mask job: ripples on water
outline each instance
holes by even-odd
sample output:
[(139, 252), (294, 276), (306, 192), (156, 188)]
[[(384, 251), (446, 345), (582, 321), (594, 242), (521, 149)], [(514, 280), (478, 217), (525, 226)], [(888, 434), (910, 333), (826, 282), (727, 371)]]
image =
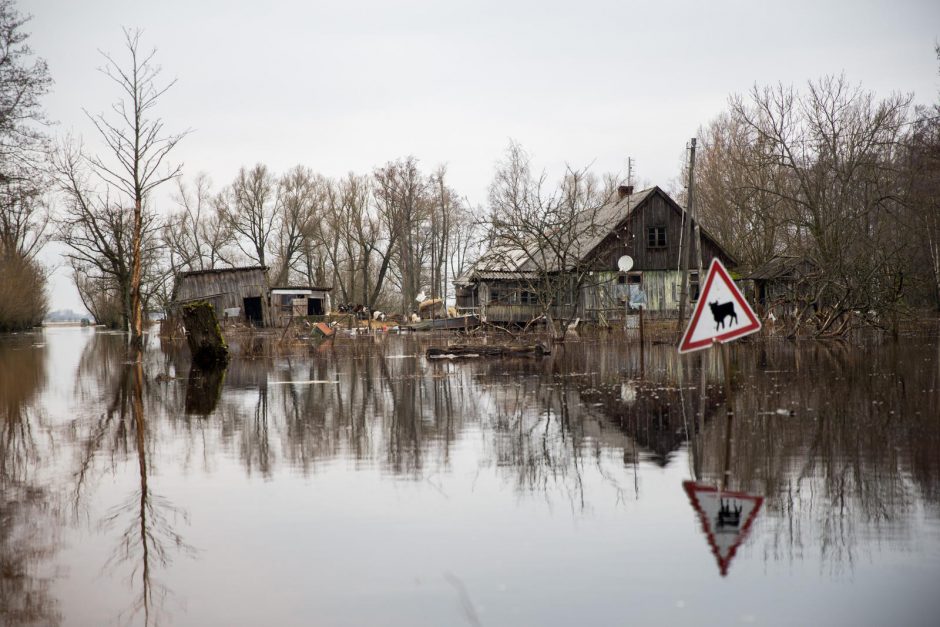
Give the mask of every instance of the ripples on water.
[[(224, 372), (191, 372), (186, 350), (152, 343), (139, 372), (125, 354), (123, 336), (86, 329), (51, 329), (0, 340), (0, 624), (373, 625), (727, 624), (934, 625), (940, 615), (940, 362), (935, 339), (857, 345), (774, 342), (733, 347), (735, 419), (727, 432), (720, 361), (709, 355), (679, 358), (669, 346), (648, 347), (644, 365), (633, 347), (608, 338), (570, 343), (546, 358), (427, 361), (425, 339), (399, 336), (337, 340), (287, 356), (266, 357), (264, 346), (246, 347)], [(683, 483), (718, 487), (727, 464), (730, 492), (764, 498), (745, 535), (743, 520), (707, 536), (715, 521), (705, 492), (697, 514)]]

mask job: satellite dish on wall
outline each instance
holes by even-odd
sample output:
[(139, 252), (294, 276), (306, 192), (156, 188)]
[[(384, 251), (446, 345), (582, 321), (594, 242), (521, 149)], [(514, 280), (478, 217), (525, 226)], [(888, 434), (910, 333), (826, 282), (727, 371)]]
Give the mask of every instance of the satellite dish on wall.
[(423, 301), (426, 300), (426, 295), (424, 291), (422, 291), (417, 295), (416, 300), (419, 303), (425, 302)]
[(619, 258), (617, 263), (618, 267), (621, 272), (627, 272), (631, 270), (634, 265), (634, 261), (630, 255), (624, 255)]

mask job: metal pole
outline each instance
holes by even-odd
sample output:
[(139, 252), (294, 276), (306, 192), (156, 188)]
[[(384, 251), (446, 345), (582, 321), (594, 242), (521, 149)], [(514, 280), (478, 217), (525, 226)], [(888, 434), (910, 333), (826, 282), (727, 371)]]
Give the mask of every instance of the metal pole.
[(640, 363), (641, 377), (645, 377), (645, 343), (644, 320), (644, 311), (645, 307), (641, 306), (639, 309), (639, 321), (640, 343)]
[(726, 404), (726, 422), (725, 441), (724, 462), (721, 486), (722, 491), (727, 489), (730, 476), (731, 448), (731, 442), (732, 426), (734, 414), (734, 400), (732, 395), (730, 357), (726, 346), (722, 344), (719, 347), (723, 364), (723, 368)]
[(688, 189), (687, 208), (684, 215), (681, 258), (681, 285), (677, 333), (682, 334), (685, 318), (685, 311), (688, 298), (689, 268), (689, 251), (692, 233), (692, 225), (691, 214), (694, 196), (694, 173), (696, 138), (692, 138), (690, 144), (690, 155)]

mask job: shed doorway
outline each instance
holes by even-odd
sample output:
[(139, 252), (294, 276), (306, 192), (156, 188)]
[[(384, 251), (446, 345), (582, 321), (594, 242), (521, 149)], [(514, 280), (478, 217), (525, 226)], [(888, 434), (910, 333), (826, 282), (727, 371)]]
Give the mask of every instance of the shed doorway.
[(248, 322), (258, 326), (263, 326), (263, 319), (262, 302), (261, 297), (245, 297), (243, 300), (245, 317)]
[(323, 301), (318, 298), (308, 298), (307, 305), (307, 315), (324, 315), (323, 306)]

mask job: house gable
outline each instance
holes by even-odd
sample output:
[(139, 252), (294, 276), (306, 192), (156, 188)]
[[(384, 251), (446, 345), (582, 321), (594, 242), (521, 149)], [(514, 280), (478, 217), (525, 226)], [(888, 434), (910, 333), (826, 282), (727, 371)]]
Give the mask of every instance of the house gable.
[[(617, 262), (625, 254), (633, 258), (635, 271), (677, 270), (679, 265), (684, 209), (658, 187), (654, 187), (589, 254), (595, 269), (617, 271)], [(702, 261), (704, 268), (709, 265), (712, 258), (717, 257), (727, 266), (735, 266), (737, 262), (708, 234), (702, 229)], [(690, 265), (697, 265), (696, 243), (693, 239), (690, 251)]]

